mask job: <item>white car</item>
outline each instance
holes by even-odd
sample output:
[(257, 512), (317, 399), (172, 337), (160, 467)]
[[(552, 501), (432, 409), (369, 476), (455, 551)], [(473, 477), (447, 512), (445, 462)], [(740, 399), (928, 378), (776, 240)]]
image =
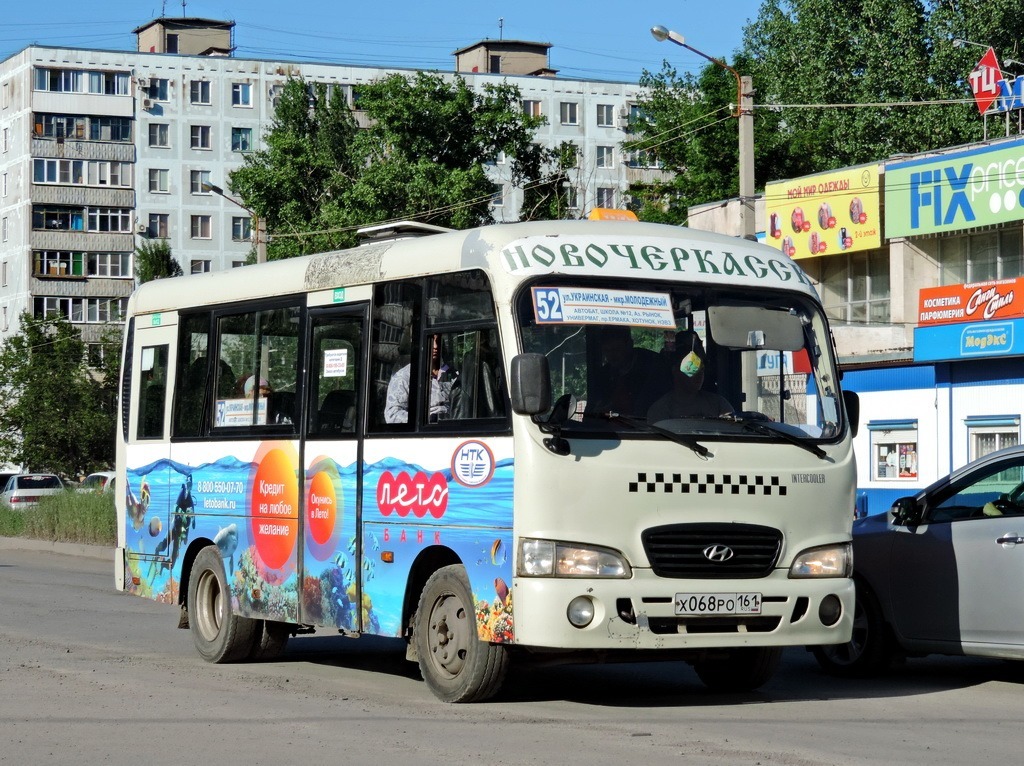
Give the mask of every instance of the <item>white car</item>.
[(65, 486), (59, 477), (53, 474), (16, 474), (9, 479), (3, 491), (0, 495), (0, 501), (14, 509), (24, 509), (37, 505), (41, 496), (56, 494), (65, 490)]
[(85, 493), (95, 493), (100, 494), (113, 491), (115, 482), (115, 473), (110, 471), (102, 471), (89, 474), (78, 487), (77, 491)]

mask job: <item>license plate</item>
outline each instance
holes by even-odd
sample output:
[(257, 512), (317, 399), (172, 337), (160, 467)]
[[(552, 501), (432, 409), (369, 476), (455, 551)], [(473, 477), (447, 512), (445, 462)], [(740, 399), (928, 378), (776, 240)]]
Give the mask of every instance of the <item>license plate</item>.
[(762, 595), (758, 593), (676, 593), (674, 603), (676, 615), (714, 616), (723, 615), (750, 614), (761, 614)]

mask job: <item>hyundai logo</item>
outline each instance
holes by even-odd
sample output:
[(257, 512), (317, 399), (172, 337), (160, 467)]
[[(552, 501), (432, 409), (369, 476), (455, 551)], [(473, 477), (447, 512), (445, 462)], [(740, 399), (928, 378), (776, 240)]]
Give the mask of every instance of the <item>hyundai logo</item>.
[(725, 545), (713, 545), (703, 549), (703, 555), (710, 561), (717, 563), (723, 563), (733, 558), (734, 552), (731, 548)]

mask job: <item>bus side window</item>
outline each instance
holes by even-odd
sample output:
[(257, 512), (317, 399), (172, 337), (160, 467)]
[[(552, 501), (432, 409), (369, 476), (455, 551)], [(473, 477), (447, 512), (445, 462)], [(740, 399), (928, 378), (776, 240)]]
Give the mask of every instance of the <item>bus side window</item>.
[(141, 378), (137, 422), (137, 439), (163, 438), (164, 433), (165, 409), (167, 375), (168, 345), (142, 347), (139, 369)]
[(410, 417), (410, 407), (415, 410), (416, 395), (417, 345), (415, 341), (419, 326), (419, 284), (411, 281), (379, 285), (375, 292), (372, 323), (373, 335), (371, 370), (372, 374), (370, 424), (375, 430), (411, 429), (415, 417)]
[(174, 431), (174, 436), (199, 436), (203, 422), (208, 366), (207, 353), (209, 338), (210, 317), (207, 312), (183, 317), (180, 324), (180, 329), (176, 381)]

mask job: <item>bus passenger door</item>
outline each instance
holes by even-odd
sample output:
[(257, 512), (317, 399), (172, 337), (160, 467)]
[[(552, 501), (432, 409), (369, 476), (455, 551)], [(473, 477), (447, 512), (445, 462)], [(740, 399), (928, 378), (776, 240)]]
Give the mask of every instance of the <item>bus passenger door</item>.
[(309, 310), (308, 367), (306, 421), (304, 450), (305, 492), (303, 535), (302, 600), (299, 617), (303, 622), (353, 631), (361, 630), (358, 529), (360, 513), (362, 412), (365, 406), (365, 350), (366, 306), (353, 306), (340, 309)]
[(126, 477), (118, 477), (118, 482), (124, 481), (126, 509), (125, 519), (126, 589), (152, 597), (161, 592), (167, 584), (171, 551), (171, 515), (175, 500), (169, 487), (171, 470), (169, 440), (172, 387), (170, 377), (176, 351), (177, 319), (172, 313), (136, 317), (131, 353), (132, 360), (129, 419), (126, 443)]

